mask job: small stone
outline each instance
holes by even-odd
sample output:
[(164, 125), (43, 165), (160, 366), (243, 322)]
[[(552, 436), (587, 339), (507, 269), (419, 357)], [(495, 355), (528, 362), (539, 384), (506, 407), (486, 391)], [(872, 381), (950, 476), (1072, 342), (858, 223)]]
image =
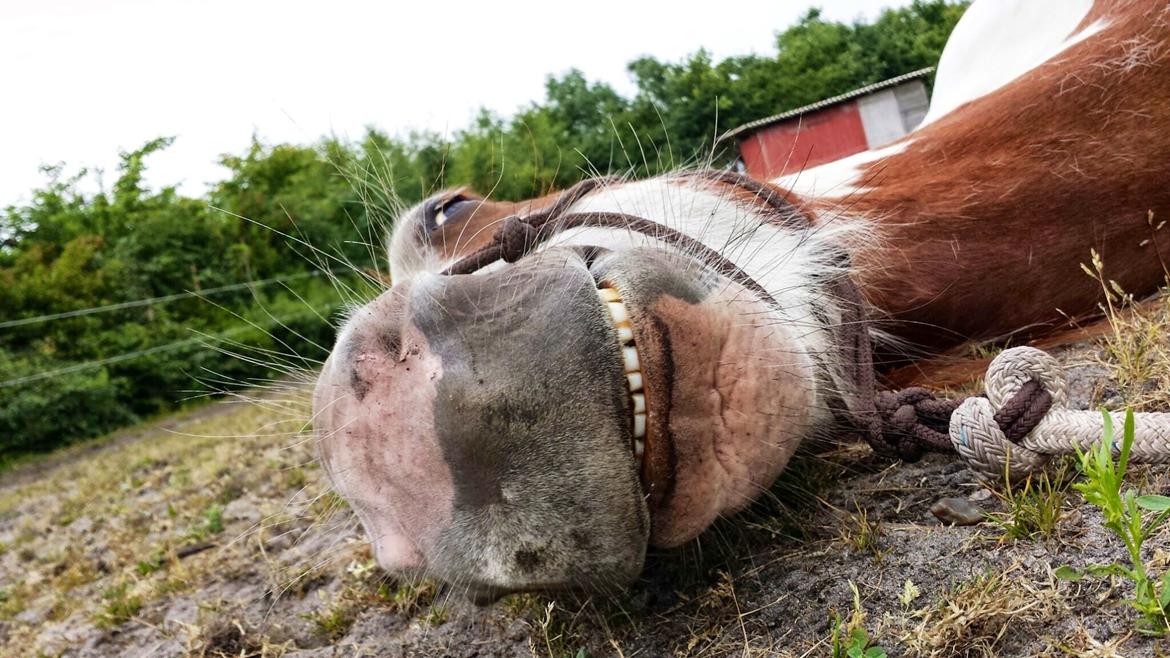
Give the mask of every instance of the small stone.
[(979, 502), (989, 500), (992, 496), (992, 492), (986, 488), (979, 488), (969, 495), (967, 499), (973, 502)]
[(962, 498), (945, 498), (936, 502), (930, 509), (931, 513), (942, 522), (947, 524), (963, 526), (978, 524), (984, 520), (984, 513), (979, 507)]

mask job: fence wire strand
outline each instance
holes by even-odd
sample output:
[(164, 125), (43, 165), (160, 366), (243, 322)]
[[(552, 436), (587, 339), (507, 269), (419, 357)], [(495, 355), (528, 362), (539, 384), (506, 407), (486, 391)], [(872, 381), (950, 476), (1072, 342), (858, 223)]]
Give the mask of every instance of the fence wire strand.
[(319, 270), (294, 275), (233, 284), (201, 290), (173, 294), (94, 307), (32, 317), (4, 321), (0, 321), (0, 329), (16, 327), (124, 309), (165, 303), (191, 297), (203, 297), (214, 294), (264, 286), (275, 283), (319, 276)]
[[(177, 350), (192, 345), (227, 339), (237, 334), (256, 329), (264, 331), (268, 328), (291, 320), (299, 315), (291, 315), (283, 318), (273, 318), (273, 321), (262, 326), (251, 324), (236, 327), (214, 335), (203, 335), (166, 344), (122, 354), (72, 365), (57, 369), (35, 373), (3, 381), (0, 381), (0, 388), (12, 387), (59, 376), (143, 357), (152, 354)], [(320, 317), (320, 309), (309, 308), (313, 313)]]

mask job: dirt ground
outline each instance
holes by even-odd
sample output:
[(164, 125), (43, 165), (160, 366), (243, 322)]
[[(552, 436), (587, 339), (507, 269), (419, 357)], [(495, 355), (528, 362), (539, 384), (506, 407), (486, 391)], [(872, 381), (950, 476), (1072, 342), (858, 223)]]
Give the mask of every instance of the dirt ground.
[[(940, 498), (960, 498), (989, 513), (1003, 513), (1008, 505), (950, 456), (935, 455), (913, 464), (889, 463), (858, 444), (800, 458), (760, 505), (720, 524), (685, 549), (651, 553), (640, 582), (614, 597), (514, 595), (480, 608), (428, 581), (400, 582), (378, 570), (353, 515), (322, 483), (306, 428), (306, 387), (288, 384), (243, 403), (218, 403), (20, 467), (0, 477), (0, 653), (7, 656), (538, 656), (556, 658), (615, 656), (831, 656), (834, 627), (865, 628), (870, 644), (893, 656), (1170, 656), (1170, 644), (1136, 633), (1137, 614), (1124, 603), (1133, 588), (1119, 579), (1059, 580), (1053, 570), (1123, 559), (1123, 545), (1101, 527), (1101, 516), (1074, 491), (1054, 487), (1060, 517), (1053, 532), (1019, 540), (1006, 537), (1010, 516), (969, 526), (944, 526), (929, 510)], [(1081, 408), (1121, 402), (1100, 348), (1090, 344), (1059, 355), (1071, 372), (1074, 402)], [(1150, 539), (1147, 558), (1156, 574), (1170, 564), (1170, 530)], [(1170, 479), (1164, 469), (1137, 469), (1130, 480), (1145, 491), (1167, 492)]]

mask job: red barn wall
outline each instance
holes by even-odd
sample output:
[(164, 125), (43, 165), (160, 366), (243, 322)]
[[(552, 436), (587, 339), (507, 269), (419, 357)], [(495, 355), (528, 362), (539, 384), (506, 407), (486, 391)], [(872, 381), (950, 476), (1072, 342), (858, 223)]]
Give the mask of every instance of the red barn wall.
[(747, 173), (758, 180), (767, 180), (806, 168), (829, 162), (866, 150), (868, 145), (860, 113), (856, 101), (832, 106), (762, 128), (750, 134), (738, 144)]

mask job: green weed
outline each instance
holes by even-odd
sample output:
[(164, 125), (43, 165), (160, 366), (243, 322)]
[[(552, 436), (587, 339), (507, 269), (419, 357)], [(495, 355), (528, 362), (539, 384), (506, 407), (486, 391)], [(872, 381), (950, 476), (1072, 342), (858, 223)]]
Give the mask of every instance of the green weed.
[(136, 566), (137, 573), (141, 576), (146, 576), (163, 568), (165, 564), (165, 557), (159, 553), (147, 559), (139, 561)]
[(1002, 531), (1001, 537), (1006, 540), (1027, 540), (1039, 538), (1048, 538), (1054, 535), (1062, 517), (1070, 483), (1068, 462), (1063, 462), (1054, 472), (1045, 471), (1027, 478), (1021, 486), (1007, 486), (1003, 490), (993, 489), (992, 493), (1004, 504), (1005, 511), (988, 513), (988, 520)]
[(423, 617), (423, 621), (432, 626), (440, 626), (448, 620), (449, 614), (447, 608), (442, 605), (433, 605)]
[(874, 644), (863, 625), (865, 616), (860, 603), (860, 594), (856, 585), (850, 580), (849, 585), (853, 594), (853, 605), (851, 614), (848, 620), (843, 619), (839, 614), (835, 615), (830, 635), (831, 658), (886, 658), (887, 654), (884, 649)]
[(217, 534), (223, 532), (224, 528), (223, 517), (223, 507), (217, 504), (209, 507), (203, 513), (206, 531), (210, 534)]
[(27, 602), (28, 588), (22, 583), (0, 587), (0, 620), (9, 620), (25, 610)]
[(392, 590), (385, 584), (379, 587), (378, 595), (389, 603), (391, 609), (402, 614), (412, 614), (427, 606), (432, 605), (438, 593), (438, 587), (434, 580), (422, 579), (416, 582), (402, 583)]
[[(1138, 495), (1133, 488), (1123, 489), (1123, 482), (1134, 437), (1133, 411), (1127, 411), (1118, 457), (1115, 463), (1112, 454), (1115, 444), (1115, 434), (1111, 416), (1103, 411), (1105, 424), (1103, 439), (1097, 446), (1078, 454), (1081, 470), (1086, 479), (1073, 485), (1092, 504), (1103, 512), (1106, 527), (1122, 540), (1128, 552), (1128, 565), (1117, 563), (1090, 566), (1086, 571), (1096, 575), (1120, 576), (1134, 582), (1134, 598), (1127, 602), (1142, 615), (1138, 628), (1141, 633), (1162, 636), (1170, 629), (1170, 570), (1159, 580), (1151, 576), (1142, 556), (1142, 545), (1170, 516), (1170, 497), (1158, 495)], [(1067, 565), (1057, 570), (1057, 575), (1068, 580), (1078, 580), (1084, 575)], [(1146, 511), (1154, 515), (1148, 520)]]
[(106, 627), (116, 626), (130, 620), (141, 610), (143, 603), (140, 597), (129, 593), (129, 586), (125, 581), (102, 592), (102, 597), (105, 603), (96, 615), (96, 621), (99, 626)]
[(866, 630), (860, 627), (856, 627), (851, 630), (847, 629), (846, 624), (838, 616), (834, 623), (831, 638), (832, 658), (886, 658), (887, 654), (880, 646), (871, 646), (871, 641)]
[(337, 641), (345, 636), (356, 620), (357, 610), (351, 603), (343, 601), (339, 601), (321, 610), (317, 610), (302, 616), (312, 622), (314, 627), (314, 633), (331, 641)]

